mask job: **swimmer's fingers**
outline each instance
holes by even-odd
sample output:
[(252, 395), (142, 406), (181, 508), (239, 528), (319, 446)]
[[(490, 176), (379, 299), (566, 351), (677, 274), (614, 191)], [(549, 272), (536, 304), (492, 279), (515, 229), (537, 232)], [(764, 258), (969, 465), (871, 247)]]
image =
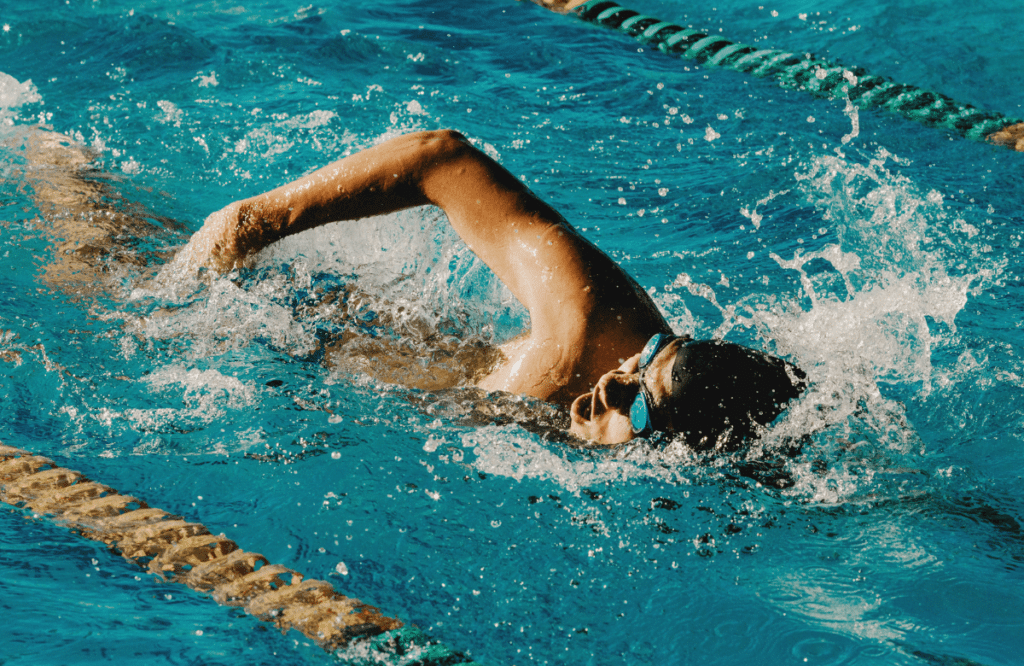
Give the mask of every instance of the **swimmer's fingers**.
[(987, 139), (992, 143), (1005, 146), (1012, 149), (1020, 152), (1024, 152), (1024, 123), (1019, 123), (1004, 128), (988, 136)]

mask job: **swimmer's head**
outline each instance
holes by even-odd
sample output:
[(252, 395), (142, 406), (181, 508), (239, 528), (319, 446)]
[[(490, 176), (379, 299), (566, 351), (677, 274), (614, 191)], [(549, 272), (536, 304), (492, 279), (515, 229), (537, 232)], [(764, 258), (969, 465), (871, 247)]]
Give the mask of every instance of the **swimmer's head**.
[[(662, 430), (681, 433), (689, 444), (696, 448), (731, 447), (756, 433), (757, 427), (769, 424), (784, 410), (788, 402), (799, 396), (806, 386), (806, 375), (798, 368), (778, 358), (735, 344), (713, 340), (683, 342), (677, 345), (668, 384), (669, 394), (655, 406), (653, 411), (665, 420)], [(645, 373), (641, 372), (641, 382), (646, 379)]]
[[(657, 432), (681, 433), (690, 447), (698, 449), (735, 448), (745, 439), (755, 436), (758, 428), (771, 423), (806, 386), (806, 375), (796, 367), (780, 359), (736, 344), (713, 340), (699, 341), (661, 334), (653, 336), (641, 353), (602, 378), (593, 392), (577, 399), (570, 411), (573, 433), (606, 445)], [(614, 381), (621, 385), (613, 391)]]

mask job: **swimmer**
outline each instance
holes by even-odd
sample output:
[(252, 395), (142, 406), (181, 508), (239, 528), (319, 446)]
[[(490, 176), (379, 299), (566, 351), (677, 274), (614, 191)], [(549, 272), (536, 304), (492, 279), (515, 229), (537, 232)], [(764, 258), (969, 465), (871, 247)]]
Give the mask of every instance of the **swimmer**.
[(272, 191), (233, 203), (211, 215), (170, 264), (170, 271), (196, 272), (202, 267), (219, 272), (249, 265), (260, 250), (287, 236), (330, 223), (356, 220), (423, 205), (437, 205), (472, 251), (489, 266), (530, 313), (531, 331), (501, 346), (502, 361), (476, 383), (481, 389), (527, 395), (561, 406), (570, 412), (570, 433), (598, 445), (613, 445), (656, 432), (680, 433), (695, 450), (733, 449), (776, 418), (805, 387), (804, 374), (784, 361), (735, 344), (674, 335), (648, 294), (613, 260), (577, 232), (560, 214), (527, 189), (520, 181), (457, 132), (441, 130), (403, 135), (359, 152)]

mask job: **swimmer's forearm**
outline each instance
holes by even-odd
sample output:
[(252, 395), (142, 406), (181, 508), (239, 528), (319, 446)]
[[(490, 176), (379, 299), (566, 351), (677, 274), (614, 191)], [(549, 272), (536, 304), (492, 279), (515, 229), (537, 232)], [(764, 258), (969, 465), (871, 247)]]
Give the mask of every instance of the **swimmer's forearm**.
[(398, 137), (345, 158), (291, 183), (239, 203), (237, 227), (234, 236), (234, 251), (240, 259), (252, 254), (284, 237), (333, 222), (359, 219), (432, 203), (443, 205), (436, 199), (445, 197), (437, 188), (437, 172), (450, 167), (454, 160), (466, 156), (488, 159), (470, 146), (457, 133), (441, 131), (411, 134)]
[(232, 204), (210, 217), (175, 263), (193, 269), (202, 266), (224, 270), (244, 265), (253, 255), (281, 238), (332, 222), (365, 218), (425, 204), (440, 206), (457, 233), (482, 260), (487, 263), (524, 303), (532, 303), (531, 280), (524, 280), (521, 262), (524, 252), (535, 261), (542, 242), (557, 231), (560, 242), (543, 244), (547, 262), (578, 261), (582, 245), (555, 210), (535, 196), (514, 176), (456, 132), (441, 130), (400, 136), (353, 155), (270, 192)]

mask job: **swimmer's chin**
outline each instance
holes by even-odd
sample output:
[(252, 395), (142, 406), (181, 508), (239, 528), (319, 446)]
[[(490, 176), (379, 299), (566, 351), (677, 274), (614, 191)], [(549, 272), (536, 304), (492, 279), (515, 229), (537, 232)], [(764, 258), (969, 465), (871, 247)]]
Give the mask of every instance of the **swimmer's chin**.
[(532, 2), (555, 12), (564, 14), (569, 12), (584, 4), (585, 0), (532, 0)]

